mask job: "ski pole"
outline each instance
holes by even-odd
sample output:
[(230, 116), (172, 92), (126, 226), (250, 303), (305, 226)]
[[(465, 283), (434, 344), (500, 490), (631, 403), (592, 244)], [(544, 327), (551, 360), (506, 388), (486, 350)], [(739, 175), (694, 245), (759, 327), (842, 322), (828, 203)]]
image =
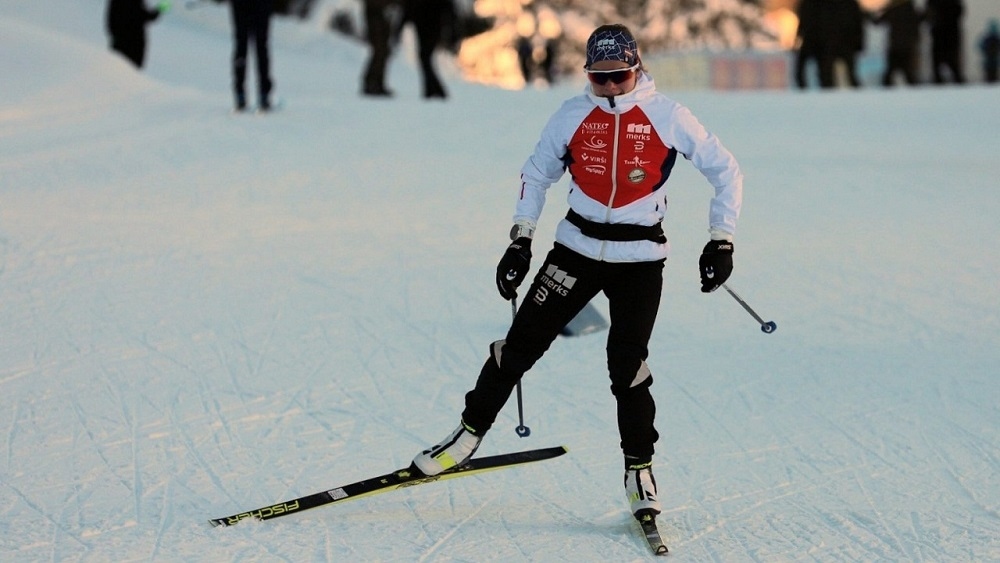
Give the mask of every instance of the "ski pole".
[[(519, 424), (515, 429), (518, 436), (523, 438), (530, 435), (530, 428), (524, 425), (524, 420), (522, 394), (522, 389), (521, 380), (519, 379), (516, 385), (517, 403), (519, 420)], [(516, 317), (517, 307), (517, 299), (516, 296), (511, 300), (512, 308), (512, 321)]]
[(723, 282), (722, 286), (751, 316), (760, 323), (762, 332), (769, 334), (774, 332), (776, 329), (776, 324), (772, 321), (764, 321), (742, 298), (724, 283)]

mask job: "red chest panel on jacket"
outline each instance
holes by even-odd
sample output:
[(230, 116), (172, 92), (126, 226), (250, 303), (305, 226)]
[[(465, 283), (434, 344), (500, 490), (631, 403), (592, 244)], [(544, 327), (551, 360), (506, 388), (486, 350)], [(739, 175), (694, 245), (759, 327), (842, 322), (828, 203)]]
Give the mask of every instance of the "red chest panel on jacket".
[(568, 147), (567, 163), (569, 172), (580, 189), (591, 198), (614, 208), (621, 207), (647, 196), (663, 185), (669, 175), (675, 156), (673, 149), (664, 145), (652, 127), (649, 119), (640, 108), (636, 107), (620, 115), (616, 125), (616, 116), (595, 108), (582, 122), (570, 140)]

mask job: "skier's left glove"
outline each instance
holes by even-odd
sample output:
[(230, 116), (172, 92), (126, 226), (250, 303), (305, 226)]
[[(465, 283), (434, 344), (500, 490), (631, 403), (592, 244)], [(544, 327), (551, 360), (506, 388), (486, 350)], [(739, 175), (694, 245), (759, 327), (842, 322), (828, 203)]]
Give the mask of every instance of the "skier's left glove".
[(733, 268), (733, 242), (724, 240), (711, 240), (704, 248), (699, 261), (699, 267), (702, 287), (701, 292), (708, 293), (714, 291), (720, 287), (731, 275)]

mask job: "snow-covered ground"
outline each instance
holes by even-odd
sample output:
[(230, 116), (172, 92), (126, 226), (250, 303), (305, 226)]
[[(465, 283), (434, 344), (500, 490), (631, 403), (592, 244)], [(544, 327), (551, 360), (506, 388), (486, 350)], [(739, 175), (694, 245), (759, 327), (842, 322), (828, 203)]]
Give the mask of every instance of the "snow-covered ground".
[[(464, 84), (442, 60), (452, 97), (445, 103), (420, 100), (412, 53), (402, 53), (391, 66), (392, 101), (362, 99), (356, 95), (365, 49), (313, 26), (275, 21), (274, 72), (286, 108), (271, 116), (230, 114), (228, 24), (224, 6), (176, 7), (150, 28), (149, 67), (141, 74), (105, 49), (102, 0), (0, 1), (0, 561), (624, 561), (650, 558), (624, 503), (613, 402), (604, 371), (604, 333), (560, 340), (524, 381), (527, 439), (516, 436), (516, 406), (511, 402), (480, 450), (483, 455), (565, 443), (570, 454), (542, 464), (405, 490), (268, 522), (213, 529), (206, 520), (339, 485), (406, 465), (414, 453), (452, 429), (491, 341), (504, 336), (510, 307), (496, 295), (492, 273), (505, 245), (521, 166), (549, 114), (582, 84), (515, 92)], [(746, 173), (746, 198), (731, 285), (779, 329), (769, 336), (725, 293), (700, 294), (695, 263), (706, 236), (709, 187), (685, 161), (675, 171), (668, 230), (674, 249), (650, 357), (661, 434), (655, 468), (665, 507), (660, 524), (676, 561), (1000, 561), (1000, 253), (993, 238), (1000, 215), (999, 90), (976, 86), (895, 91), (677, 94), (740, 158)], [(536, 245), (542, 255), (565, 205), (563, 184), (553, 189)]]

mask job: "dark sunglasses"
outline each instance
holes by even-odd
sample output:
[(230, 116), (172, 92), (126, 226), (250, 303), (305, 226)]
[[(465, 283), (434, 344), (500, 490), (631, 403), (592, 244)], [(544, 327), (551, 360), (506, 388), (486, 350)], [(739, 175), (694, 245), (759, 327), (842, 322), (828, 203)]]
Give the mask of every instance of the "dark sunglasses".
[(610, 81), (619, 84), (626, 82), (634, 77), (639, 66), (638, 64), (625, 69), (607, 70), (584, 70), (588, 78), (591, 82), (597, 85), (605, 85)]

